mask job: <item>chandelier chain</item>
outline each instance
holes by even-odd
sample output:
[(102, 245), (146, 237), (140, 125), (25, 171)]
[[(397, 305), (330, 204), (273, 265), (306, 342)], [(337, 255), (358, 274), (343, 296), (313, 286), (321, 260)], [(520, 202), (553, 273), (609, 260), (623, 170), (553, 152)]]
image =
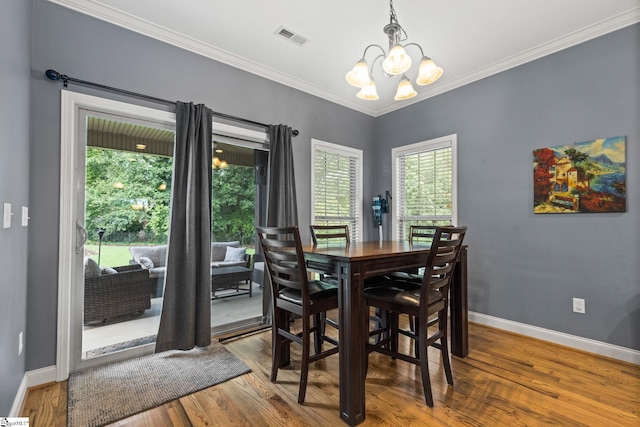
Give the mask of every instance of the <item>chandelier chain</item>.
[(393, 6), (393, 0), (391, 0), (389, 1), (390, 13), (389, 11), (390, 17), (390, 22), (392, 22), (392, 24), (395, 20), (396, 24), (398, 22), (394, 7)]
[(395, 10), (393, 6), (393, 0), (389, 1), (390, 12), (389, 10), (390, 20), (390, 24), (386, 26), (384, 30), (387, 34), (389, 38), (390, 44), (390, 49), (393, 44), (397, 44), (404, 41), (408, 40), (408, 35), (404, 29), (399, 23)]

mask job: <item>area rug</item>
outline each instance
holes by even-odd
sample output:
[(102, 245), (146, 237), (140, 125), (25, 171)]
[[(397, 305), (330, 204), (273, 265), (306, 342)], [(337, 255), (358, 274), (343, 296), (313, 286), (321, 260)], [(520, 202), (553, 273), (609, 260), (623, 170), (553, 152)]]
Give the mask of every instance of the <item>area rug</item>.
[(223, 382), (249, 372), (249, 367), (217, 342), (205, 348), (198, 348), (188, 351), (173, 350), (141, 357), (122, 362), (90, 369), (71, 374), (68, 384), (68, 427), (92, 427), (101, 426), (152, 408), (167, 402)]

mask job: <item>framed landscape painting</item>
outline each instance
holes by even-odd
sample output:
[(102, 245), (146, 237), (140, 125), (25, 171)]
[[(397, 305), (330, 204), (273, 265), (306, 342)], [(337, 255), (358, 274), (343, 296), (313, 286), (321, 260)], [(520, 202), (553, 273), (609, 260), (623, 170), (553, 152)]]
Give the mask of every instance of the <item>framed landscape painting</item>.
[(577, 143), (569, 145), (543, 148), (534, 150), (533, 170), (534, 174), (534, 213), (585, 213), (626, 212), (626, 138), (621, 136)]

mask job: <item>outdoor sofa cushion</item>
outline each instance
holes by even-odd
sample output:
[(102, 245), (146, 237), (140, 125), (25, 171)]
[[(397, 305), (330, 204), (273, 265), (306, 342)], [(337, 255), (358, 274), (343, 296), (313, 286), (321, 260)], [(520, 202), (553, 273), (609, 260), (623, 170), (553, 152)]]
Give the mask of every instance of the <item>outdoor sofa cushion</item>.
[(84, 275), (85, 279), (88, 278), (93, 278), (100, 277), (101, 275), (101, 271), (96, 261), (89, 257), (88, 256), (85, 260), (84, 271)]
[(140, 258), (143, 257), (150, 259), (154, 267), (162, 267), (166, 265), (167, 245), (160, 245), (156, 246), (130, 246), (129, 249), (131, 255), (133, 259), (136, 263), (140, 263)]
[(240, 241), (229, 241), (227, 242), (212, 242), (211, 247), (211, 261), (213, 262), (224, 261), (227, 251), (227, 247), (236, 248), (240, 248)]
[(224, 259), (225, 262), (230, 261), (228, 262), (239, 261), (244, 261), (245, 256), (246, 252), (246, 248), (240, 248), (227, 246), (226, 251), (226, 253)]

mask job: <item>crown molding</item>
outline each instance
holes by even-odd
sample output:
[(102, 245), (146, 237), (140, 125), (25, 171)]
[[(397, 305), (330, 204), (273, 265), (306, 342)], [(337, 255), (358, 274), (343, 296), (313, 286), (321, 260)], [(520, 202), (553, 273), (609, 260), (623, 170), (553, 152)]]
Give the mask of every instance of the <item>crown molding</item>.
[(533, 48), (529, 49), (450, 80), (446, 80), (421, 92), (415, 97), (408, 101), (382, 105), (378, 107), (364, 105), (356, 100), (332, 93), (314, 84), (291, 76), (185, 35), (102, 4), (95, 0), (48, 0), (48, 1), (172, 45), (304, 92), (374, 117), (383, 115), (515, 67), (636, 23), (640, 21), (640, 6)]
[(530, 49), (525, 50), (519, 53), (480, 68), (474, 71), (429, 87), (421, 92), (415, 97), (408, 101), (402, 102), (400, 106), (396, 104), (390, 104), (377, 109), (374, 115), (379, 116), (452, 90), (521, 65), (612, 32), (634, 24), (640, 22), (640, 6), (628, 11), (591, 25)]

